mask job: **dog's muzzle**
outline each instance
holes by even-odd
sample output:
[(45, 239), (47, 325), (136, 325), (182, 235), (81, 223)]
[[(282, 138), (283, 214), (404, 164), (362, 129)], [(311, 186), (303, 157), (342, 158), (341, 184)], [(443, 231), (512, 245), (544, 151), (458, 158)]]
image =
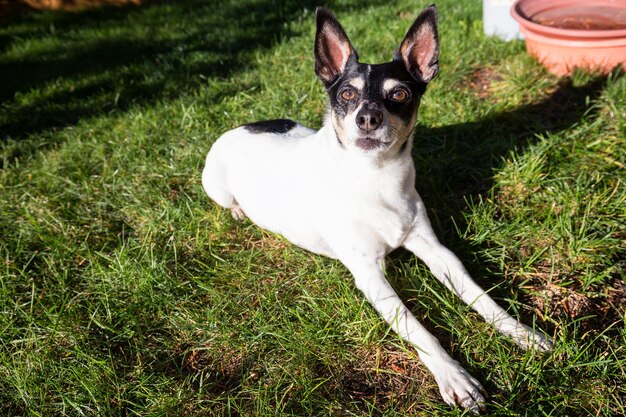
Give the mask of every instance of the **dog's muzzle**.
[(383, 112), (379, 109), (367, 107), (364, 106), (357, 114), (355, 119), (356, 123), (360, 130), (367, 133), (371, 132), (377, 129), (382, 125), (383, 119)]

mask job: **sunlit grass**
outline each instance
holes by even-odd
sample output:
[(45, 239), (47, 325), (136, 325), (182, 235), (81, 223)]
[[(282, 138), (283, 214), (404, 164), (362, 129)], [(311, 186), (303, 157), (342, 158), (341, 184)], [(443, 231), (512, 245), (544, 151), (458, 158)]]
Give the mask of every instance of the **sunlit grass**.
[[(211, 202), (199, 186), (205, 153), (221, 133), (242, 123), (285, 116), (319, 128), (325, 113), (324, 90), (313, 74), (314, 3), (249, 1), (241, 2), (161, 2), (145, 8), (106, 9), (75, 14), (44, 13), (7, 20), (0, 29), (0, 134), (2, 138), (0, 181), (0, 407), (2, 415), (210, 415), (217, 416), (338, 415), (462, 415), (442, 404), (434, 380), (419, 363), (415, 352), (397, 338), (364, 300), (341, 263), (307, 253), (246, 221), (240, 224)], [(424, 265), (402, 251), (389, 258), (387, 276), (418, 318), (441, 340), (443, 346), (488, 388), (490, 415), (609, 416), (626, 414), (626, 330), (624, 325), (626, 225), (626, 78), (616, 73), (606, 78), (578, 73), (569, 81), (551, 76), (526, 55), (522, 42), (505, 43), (482, 36), (479, 3), (439, 2), (442, 70), (422, 100), (414, 151), (419, 185), (437, 233), (499, 302), (526, 323), (546, 330), (557, 338), (553, 353), (521, 352), (432, 279)], [(339, 16), (364, 62), (387, 60), (423, 4), (339, 1), (327, 3)]]

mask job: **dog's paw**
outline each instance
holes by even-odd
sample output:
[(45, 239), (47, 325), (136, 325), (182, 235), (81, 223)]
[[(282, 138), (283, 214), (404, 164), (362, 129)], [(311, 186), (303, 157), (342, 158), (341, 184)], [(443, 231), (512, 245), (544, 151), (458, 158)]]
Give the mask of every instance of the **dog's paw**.
[(440, 375), (436, 378), (439, 386), (440, 392), (445, 402), (452, 406), (459, 406), (477, 415), (486, 410), (485, 403), (486, 392), (480, 383), (455, 362)]
[(245, 215), (243, 211), (239, 205), (235, 203), (230, 207), (232, 217), (237, 221), (240, 221), (244, 219)]
[(533, 348), (539, 351), (547, 351), (551, 350), (554, 346), (554, 342), (553, 338), (547, 335), (542, 334), (538, 332), (535, 332), (532, 337), (531, 343)]
[(548, 351), (552, 349), (554, 345), (554, 341), (551, 337), (529, 327), (523, 324), (523, 331), (519, 332), (515, 337), (516, 343), (521, 347), (526, 350), (530, 349), (534, 349), (538, 351)]

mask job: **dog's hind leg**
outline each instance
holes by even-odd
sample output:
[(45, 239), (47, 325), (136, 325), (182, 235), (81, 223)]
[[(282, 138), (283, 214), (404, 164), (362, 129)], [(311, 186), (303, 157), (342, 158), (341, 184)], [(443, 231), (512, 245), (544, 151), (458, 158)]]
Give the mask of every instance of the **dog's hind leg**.
[(219, 205), (225, 208), (232, 208), (236, 203), (234, 197), (227, 187), (227, 176), (228, 174), (226, 166), (221, 159), (219, 144), (217, 142), (208, 154), (206, 158), (205, 166), (202, 173), (202, 184), (203, 188), (210, 198)]
[(245, 214), (239, 205), (236, 200), (233, 199), (233, 203), (230, 208), (232, 217), (236, 220), (239, 221), (243, 220), (245, 218)]
[(203, 188), (210, 198), (222, 207), (230, 209), (232, 217), (239, 222), (246, 217), (244, 212), (234, 197), (226, 187), (226, 169), (222, 165), (217, 157), (212, 157), (210, 153), (207, 157), (206, 164), (202, 174), (202, 182)]

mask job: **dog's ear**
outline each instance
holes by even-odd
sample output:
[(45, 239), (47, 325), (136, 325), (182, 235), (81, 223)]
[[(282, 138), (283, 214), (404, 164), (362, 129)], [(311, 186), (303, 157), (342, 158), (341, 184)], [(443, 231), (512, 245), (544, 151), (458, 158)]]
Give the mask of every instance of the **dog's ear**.
[(438, 61), (439, 57), (439, 40), (437, 26), (437, 10), (434, 4), (425, 8), (422, 12), (416, 19), (408, 31), (400, 46), (394, 53), (394, 60), (402, 61), (408, 71), (416, 80), (427, 83), (438, 73), (439, 67)]
[(316, 14), (317, 30), (315, 40), (315, 73), (327, 86), (331, 85), (344, 70), (347, 64), (352, 60), (358, 60), (358, 56), (341, 25), (334, 15), (329, 11), (321, 7), (317, 7)]

